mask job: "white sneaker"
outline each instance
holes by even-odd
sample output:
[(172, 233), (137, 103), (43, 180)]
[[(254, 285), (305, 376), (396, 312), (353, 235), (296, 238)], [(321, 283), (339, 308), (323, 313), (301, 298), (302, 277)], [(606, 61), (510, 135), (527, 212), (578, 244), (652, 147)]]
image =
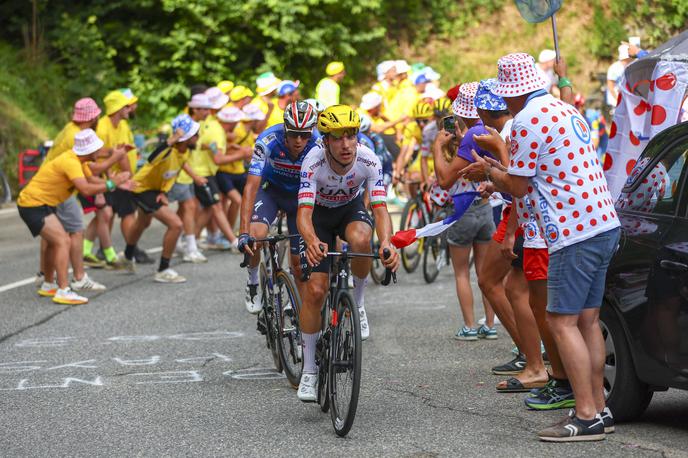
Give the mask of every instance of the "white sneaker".
[(364, 308), (363, 307), (359, 307), (358, 309), (359, 313), (361, 332), (361, 339), (362, 341), (366, 340), (369, 336), (370, 332), (369, 331), (369, 327), (366, 313)]
[(55, 295), (52, 300), (56, 303), (66, 305), (79, 305), (88, 303), (88, 299), (84, 297), (78, 295), (69, 288), (63, 289), (58, 289)]
[(262, 299), (260, 290), (259, 285), (251, 285), (247, 284), (245, 290), (245, 305), (248, 312), (255, 315), (259, 313), (262, 309)]
[(299, 385), (297, 393), (297, 398), (303, 402), (316, 402), (317, 398), (317, 392), (318, 374), (302, 374)]
[(43, 281), (40, 286), (37, 292), (40, 296), (45, 297), (54, 297), (58, 289), (58, 286), (56, 282), (49, 283), (45, 281)]
[(155, 274), (154, 281), (162, 283), (181, 283), (186, 282), (186, 278), (178, 274), (177, 272), (170, 268), (168, 268), (162, 272), (158, 272)]
[(205, 256), (198, 251), (194, 251), (196, 252), (184, 253), (183, 257), (183, 261), (192, 263), (196, 264), (203, 263), (207, 262), (208, 260)]
[(78, 281), (74, 279), (70, 284), (71, 289), (75, 291), (104, 291), (107, 289), (105, 285), (99, 283), (93, 280), (85, 273), (82, 279)]

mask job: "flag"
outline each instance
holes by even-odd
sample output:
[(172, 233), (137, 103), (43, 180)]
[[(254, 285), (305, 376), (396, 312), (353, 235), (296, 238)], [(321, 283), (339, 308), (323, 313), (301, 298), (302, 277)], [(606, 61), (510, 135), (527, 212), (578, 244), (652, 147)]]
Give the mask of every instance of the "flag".
[(403, 248), (413, 243), (420, 238), (425, 237), (435, 236), (440, 234), (446, 230), (466, 212), (474, 200), (481, 193), (474, 191), (465, 192), (452, 196), (454, 207), (454, 213), (443, 220), (429, 224), (421, 228), (398, 231), (394, 234), (391, 240), (392, 244), (397, 248)]

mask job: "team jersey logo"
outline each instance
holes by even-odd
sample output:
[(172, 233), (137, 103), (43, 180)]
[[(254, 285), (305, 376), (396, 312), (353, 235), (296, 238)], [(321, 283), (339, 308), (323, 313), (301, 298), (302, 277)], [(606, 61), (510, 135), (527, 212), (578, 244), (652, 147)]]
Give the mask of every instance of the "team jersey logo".
[(580, 116), (574, 115), (571, 119), (572, 127), (576, 135), (580, 140), (586, 144), (590, 144), (591, 136), (587, 124)]
[(526, 239), (528, 240), (532, 240), (538, 235), (537, 230), (536, 224), (533, 222), (529, 222), (525, 224), (524, 229), (524, 234)]
[(551, 223), (546, 225), (545, 229), (545, 233), (548, 241), (552, 243), (556, 242), (558, 240), (559, 236), (559, 231), (556, 225)]

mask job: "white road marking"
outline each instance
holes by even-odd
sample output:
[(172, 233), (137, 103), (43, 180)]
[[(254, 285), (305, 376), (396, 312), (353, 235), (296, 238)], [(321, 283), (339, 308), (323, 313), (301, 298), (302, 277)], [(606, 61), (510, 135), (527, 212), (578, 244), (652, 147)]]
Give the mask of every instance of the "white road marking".
[[(35, 278), (36, 277), (30, 277), (7, 284), (0, 287), (0, 293), (1, 293), (33, 283)], [(161, 246), (146, 250), (147, 254), (151, 254), (159, 253), (163, 250)], [(69, 273), (71, 273), (73, 269), (69, 268)], [(8, 210), (13, 210), (12, 208)], [(5, 210), (0, 210), (1, 212)]]

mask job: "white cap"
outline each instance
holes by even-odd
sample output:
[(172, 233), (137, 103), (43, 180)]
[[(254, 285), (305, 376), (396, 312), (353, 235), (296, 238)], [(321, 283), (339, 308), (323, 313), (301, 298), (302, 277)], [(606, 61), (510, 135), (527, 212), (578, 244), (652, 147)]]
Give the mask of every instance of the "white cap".
[(430, 82), (426, 87), (425, 91), (420, 97), (424, 99), (426, 98), (430, 98), (434, 101), (444, 96), (446, 93)]
[(395, 63), (396, 70), (397, 74), (407, 73), (407, 72), (411, 70), (411, 68), (407, 62), (407, 61), (402, 59), (400, 60), (396, 60)]
[(539, 64), (540, 63), (544, 63), (549, 62), (556, 59), (556, 52), (553, 50), (549, 49), (545, 49), (540, 52), (538, 59)]
[(384, 78), (386, 73), (395, 67), (395, 61), (391, 60), (386, 60), (377, 65), (376, 69), (378, 81), (382, 81)]
[(621, 44), (618, 48), (618, 60), (622, 60), (627, 59), (630, 57), (629, 50), (629, 46), (625, 44)]
[(77, 156), (86, 156), (95, 152), (104, 146), (104, 143), (92, 129), (85, 129), (75, 134), (73, 150)]
[(210, 104), (210, 108), (218, 110), (225, 106), (230, 100), (229, 96), (223, 92), (220, 88), (216, 87), (211, 87), (205, 91), (205, 95), (208, 97)]
[(204, 93), (197, 93), (199, 94), (194, 94), (188, 104), (189, 108), (209, 109), (211, 108), (211, 104), (208, 96)]
[(244, 106), (242, 109), (246, 120), (254, 121), (261, 121), (265, 119), (266, 115), (257, 105), (251, 103)]
[(369, 92), (364, 94), (361, 100), (360, 108), (364, 110), (369, 110), (374, 108), (382, 104), (383, 100), (382, 96), (375, 92)]
[(222, 108), (217, 114), (217, 117), (219, 121), (227, 123), (234, 123), (239, 122), (244, 119), (244, 112), (240, 109), (236, 107), (232, 106)]
[(428, 80), (433, 81), (437, 81), (441, 78), (441, 74), (440, 74), (433, 69), (434, 68), (427, 66), (429, 67), (425, 67), (422, 71), (425, 75)]

